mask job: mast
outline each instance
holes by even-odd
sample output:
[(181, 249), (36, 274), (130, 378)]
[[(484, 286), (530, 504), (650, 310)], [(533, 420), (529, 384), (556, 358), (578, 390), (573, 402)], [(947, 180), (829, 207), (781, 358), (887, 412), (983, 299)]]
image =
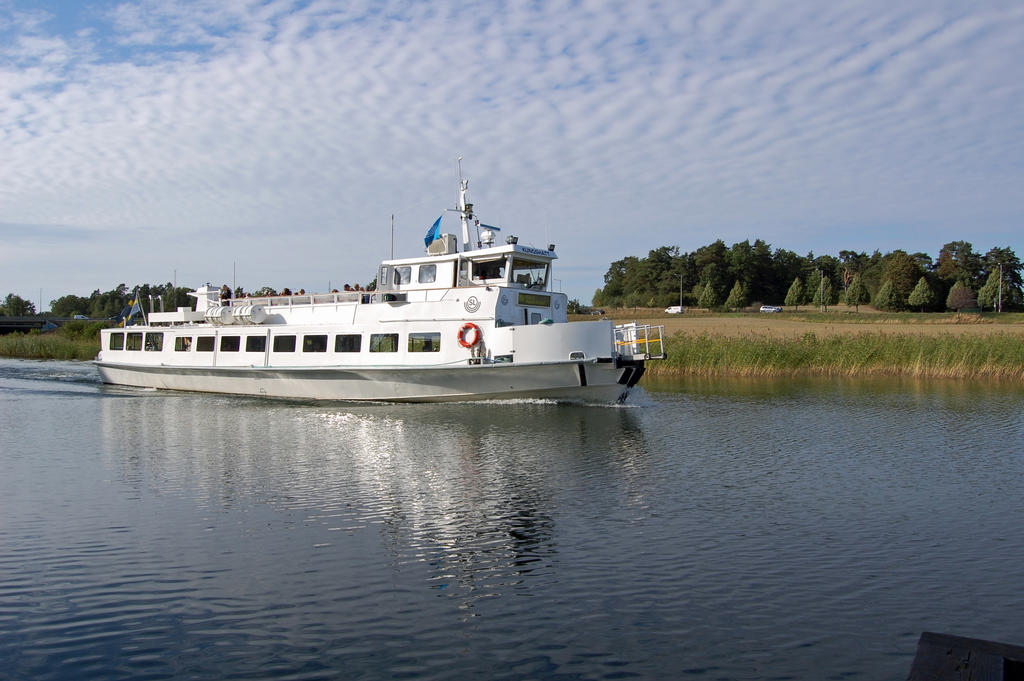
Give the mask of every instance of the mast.
[(459, 194), (458, 204), (455, 210), (460, 213), (460, 217), (462, 229), (462, 249), (464, 253), (473, 250), (473, 245), (470, 239), (470, 226), (473, 220), (473, 205), (467, 202), (466, 198), (468, 186), (468, 181), (462, 178), (461, 163), (462, 157), (459, 155), (458, 160), (459, 184), (460, 189)]

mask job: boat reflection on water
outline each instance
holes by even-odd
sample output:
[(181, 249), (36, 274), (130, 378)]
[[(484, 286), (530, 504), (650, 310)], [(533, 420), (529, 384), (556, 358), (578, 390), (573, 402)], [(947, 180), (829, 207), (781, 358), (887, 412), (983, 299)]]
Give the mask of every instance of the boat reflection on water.
[[(244, 507), (269, 508), (272, 523), (303, 524), (321, 556), (325, 551), (342, 561), (354, 558), (351, 547), (386, 553), (394, 571), (413, 570), (432, 588), (464, 600), (463, 606), (532, 577), (547, 575), (558, 553), (558, 523), (577, 523), (570, 513), (572, 491), (593, 486), (630, 486), (648, 476), (644, 441), (636, 407), (585, 407), (537, 401), (506, 401), (476, 404), (378, 405), (315, 404), (160, 392), (139, 400), (104, 400), (103, 429), (107, 451), (126, 480), (143, 491), (150, 486), (189, 498), (203, 512)], [(644, 495), (639, 490), (631, 496), (641, 505)]]

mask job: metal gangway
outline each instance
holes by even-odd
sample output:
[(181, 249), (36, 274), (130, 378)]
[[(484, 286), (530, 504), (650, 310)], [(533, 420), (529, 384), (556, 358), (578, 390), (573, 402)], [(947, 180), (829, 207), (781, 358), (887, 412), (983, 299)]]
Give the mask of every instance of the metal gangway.
[(663, 340), (664, 326), (660, 325), (640, 324), (634, 322), (625, 324), (619, 324), (614, 327), (616, 351), (622, 356), (633, 360), (666, 359)]

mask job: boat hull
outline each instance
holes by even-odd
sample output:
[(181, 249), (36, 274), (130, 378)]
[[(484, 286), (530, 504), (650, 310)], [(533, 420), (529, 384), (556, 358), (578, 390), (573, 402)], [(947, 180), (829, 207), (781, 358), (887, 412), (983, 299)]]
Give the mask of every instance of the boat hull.
[(426, 402), (534, 398), (604, 403), (623, 401), (642, 368), (642, 363), (619, 367), (613, 362), (569, 362), (522, 364), (503, 363), (430, 368), (372, 368), (348, 367), (296, 368), (254, 367), (179, 367), (120, 364), (97, 361), (96, 365), (103, 383), (158, 389), (319, 400), (386, 401)]

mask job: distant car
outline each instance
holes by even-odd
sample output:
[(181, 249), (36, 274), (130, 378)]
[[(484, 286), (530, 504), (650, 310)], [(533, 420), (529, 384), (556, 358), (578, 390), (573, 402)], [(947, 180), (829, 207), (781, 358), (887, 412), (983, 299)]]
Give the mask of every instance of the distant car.
[(589, 313), (591, 315), (605, 315), (605, 310), (601, 309), (591, 309)]
[(664, 311), (665, 313), (670, 314), (681, 314), (685, 312), (685, 308), (681, 306), (668, 306)]
[(783, 308), (779, 306), (765, 305), (760, 306), (760, 313), (781, 313), (783, 310)]
[(75, 314), (74, 316), (73, 314), (73, 319), (78, 320), (88, 320), (89, 318), (88, 316), (79, 314)]

